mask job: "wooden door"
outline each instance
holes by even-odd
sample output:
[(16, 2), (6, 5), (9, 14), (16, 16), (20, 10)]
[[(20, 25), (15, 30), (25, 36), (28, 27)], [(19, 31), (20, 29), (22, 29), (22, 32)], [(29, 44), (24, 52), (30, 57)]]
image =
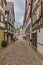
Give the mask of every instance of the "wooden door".
[(37, 48), (37, 32), (36, 32), (32, 34), (32, 42), (33, 40), (32, 44)]

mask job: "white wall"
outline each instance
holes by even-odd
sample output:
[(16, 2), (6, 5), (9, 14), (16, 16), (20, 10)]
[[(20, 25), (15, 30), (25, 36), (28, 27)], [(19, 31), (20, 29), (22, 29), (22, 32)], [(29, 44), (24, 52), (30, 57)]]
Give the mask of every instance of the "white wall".
[[(39, 33), (39, 30), (37, 30), (37, 43), (37, 48), (40, 53), (43, 53), (43, 46), (41, 45), (40, 45), (41, 43), (42, 45), (43, 43), (43, 28), (41, 28)], [(39, 44), (38, 44), (39, 42), (40, 44)]]

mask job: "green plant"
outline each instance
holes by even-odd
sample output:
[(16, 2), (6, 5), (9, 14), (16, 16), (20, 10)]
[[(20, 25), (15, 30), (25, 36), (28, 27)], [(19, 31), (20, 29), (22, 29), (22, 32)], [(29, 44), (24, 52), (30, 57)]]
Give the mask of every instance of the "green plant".
[(1, 44), (2, 47), (7, 47), (7, 41), (3, 40)]

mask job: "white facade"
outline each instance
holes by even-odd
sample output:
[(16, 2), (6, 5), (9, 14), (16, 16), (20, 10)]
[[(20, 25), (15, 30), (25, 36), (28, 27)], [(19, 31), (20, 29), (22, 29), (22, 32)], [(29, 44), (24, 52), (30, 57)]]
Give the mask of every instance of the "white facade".
[(43, 54), (43, 28), (40, 28), (40, 33), (38, 29), (37, 31), (37, 48), (39, 52)]

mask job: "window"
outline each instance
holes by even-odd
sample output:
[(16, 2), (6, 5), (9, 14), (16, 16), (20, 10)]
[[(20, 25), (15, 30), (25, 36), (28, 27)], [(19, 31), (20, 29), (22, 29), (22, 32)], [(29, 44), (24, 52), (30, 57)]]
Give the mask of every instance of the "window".
[(37, 22), (36, 21), (36, 15), (33, 15), (33, 23)]
[(5, 21), (7, 21), (7, 18), (5, 18)]
[(3, 15), (1, 15), (1, 22), (3, 22), (4, 18), (3, 20)]
[(7, 14), (5, 14), (5, 17), (7, 17)]
[(39, 7), (37, 10), (37, 20), (39, 18), (40, 14)]
[(40, 5), (37, 9), (37, 6), (35, 10), (34, 11), (32, 19), (33, 17), (33, 23), (35, 23), (39, 18), (41, 14), (40, 7)]
[(11, 27), (10, 25), (10, 29), (11, 31)]
[(7, 23), (5, 23), (5, 29), (7, 29)]
[(8, 25), (8, 31), (9, 29), (9, 23)]
[(10, 31), (14, 30), (13, 29), (12, 25), (11, 27), (10, 25)]

